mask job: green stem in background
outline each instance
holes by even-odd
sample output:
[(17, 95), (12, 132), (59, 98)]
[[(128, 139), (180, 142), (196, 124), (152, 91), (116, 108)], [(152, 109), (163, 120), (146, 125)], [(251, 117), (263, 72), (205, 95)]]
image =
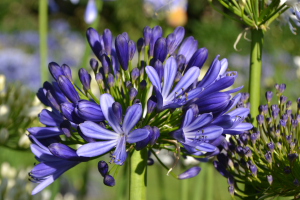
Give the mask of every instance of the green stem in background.
[(260, 101), (260, 90), (261, 84), (260, 86), (261, 78), (261, 61), (262, 53), (263, 41), (264, 33), (262, 29), (252, 29), (251, 32), (252, 41), (251, 41), (250, 72), (249, 87), (250, 99), (250, 103), (251, 107), (250, 112), (254, 125), (257, 126), (256, 117), (259, 113), (258, 114), (258, 109)]
[(40, 52), (40, 76), (41, 84), (46, 81), (48, 80), (47, 58), (47, 35), (48, 15), (48, 0), (39, 0), (39, 32)]
[(147, 159), (148, 155), (147, 152), (147, 148), (145, 148), (139, 151), (134, 150), (130, 155), (130, 173), (129, 186), (130, 200), (146, 200), (147, 177)]
[(205, 199), (208, 200), (213, 200), (214, 188), (214, 182), (213, 184), (214, 176), (213, 178), (214, 174), (214, 168), (212, 164), (212, 163), (209, 162), (204, 164), (206, 164), (206, 179), (205, 183), (206, 187), (206, 195)]
[(180, 199), (182, 200), (186, 200), (190, 199), (188, 197), (188, 192), (189, 186), (188, 182), (189, 184), (189, 179), (185, 179), (180, 181), (181, 183), (181, 190), (180, 195), (181, 193)]

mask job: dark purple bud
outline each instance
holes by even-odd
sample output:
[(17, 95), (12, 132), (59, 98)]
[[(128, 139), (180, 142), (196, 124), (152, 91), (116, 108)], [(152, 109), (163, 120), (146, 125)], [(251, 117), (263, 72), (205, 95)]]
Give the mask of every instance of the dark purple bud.
[(60, 75), (64, 75), (63, 69), (56, 63), (54, 62), (52, 62), (48, 64), (48, 68), (52, 76), (56, 81)]
[(137, 49), (139, 53), (141, 52), (144, 47), (144, 39), (143, 38), (139, 38), (137, 42)]
[(181, 72), (179, 71), (177, 71), (175, 78), (175, 83), (179, 82), (182, 76)]
[(158, 39), (158, 38), (162, 37), (162, 28), (159, 26), (154, 26), (152, 29), (152, 35), (150, 40), (149, 49), (149, 56), (152, 57), (153, 57), (154, 51), (154, 46), (156, 42)]
[(227, 178), (229, 175), (228, 171), (226, 171), (226, 168), (223, 168), (225, 167), (218, 162), (217, 161), (213, 161), (213, 164), (216, 170), (223, 176)]
[(298, 154), (295, 153), (291, 154), (293, 153), (288, 153), (287, 157), (290, 163), (291, 163), (291, 167), (293, 165), (294, 161), (298, 158)]
[(133, 104), (141, 104), (141, 101), (138, 99), (134, 99)]
[(244, 152), (243, 147), (239, 146), (237, 146), (235, 150), (237, 154), (241, 156), (242, 158), (244, 156)]
[(63, 120), (61, 124), (60, 123), (60, 128), (64, 134), (65, 136), (69, 138), (71, 135), (71, 125), (69, 121), (67, 120)]
[(248, 136), (247, 133), (244, 133), (240, 135), (240, 138), (244, 145), (247, 145), (248, 140)]
[(57, 80), (57, 83), (60, 89), (63, 93), (71, 102), (76, 103), (80, 100), (79, 96), (69, 79), (62, 75), (60, 75)]
[(95, 77), (97, 84), (102, 84), (103, 80), (103, 75), (101, 73), (97, 73), (95, 76)]
[(245, 156), (249, 158), (252, 157), (252, 153), (249, 147), (247, 146), (243, 149), (244, 151)]
[(128, 68), (129, 55), (128, 52), (128, 44), (126, 39), (122, 35), (118, 35), (115, 40), (115, 45), (117, 57), (122, 68), (125, 72)]
[(173, 52), (169, 51), (172, 50), (175, 42), (176, 37), (174, 33), (171, 33), (167, 36), (166, 41), (168, 53), (170, 56), (174, 51)]
[(280, 142), (278, 142), (276, 143), (279, 150), (281, 150), (282, 146)]
[(100, 51), (104, 50), (104, 46), (103, 37), (98, 34), (96, 30), (92, 28), (88, 28), (86, 34), (88, 42), (95, 55), (99, 58), (98, 56), (100, 55)]
[(103, 32), (103, 39), (105, 51), (106, 51), (107, 55), (111, 55), (112, 43), (112, 34), (110, 30), (109, 29), (105, 29)]
[(284, 173), (286, 174), (290, 174), (291, 172), (291, 170), (289, 166), (285, 166), (283, 170)]
[(256, 177), (257, 175), (257, 169), (256, 165), (253, 164), (249, 166), (249, 168), (251, 172), (253, 175), (254, 176)]
[(154, 60), (158, 60), (157, 59), (161, 61), (161, 62), (165, 62), (164, 61), (166, 57), (168, 52), (167, 53), (167, 48), (166, 39), (162, 37), (160, 37), (155, 43), (154, 48), (154, 52), (153, 56)]
[(160, 135), (160, 133), (159, 129), (155, 126), (152, 127), (153, 132), (152, 136), (151, 136), (149, 144), (152, 146), (155, 144), (157, 140)]
[(85, 90), (89, 90), (90, 89), (90, 85), (91, 79), (90, 74), (83, 68), (82, 68), (78, 71), (78, 75), (81, 82), (83, 86), (84, 91)]
[(228, 191), (231, 196), (234, 196), (234, 185), (233, 187), (232, 185), (228, 187)]
[(72, 82), (73, 80), (72, 79), (72, 75), (71, 70), (69, 66), (65, 64), (64, 63), (61, 67), (65, 76)]
[(143, 30), (143, 34), (144, 38), (145, 46), (147, 46), (151, 43), (150, 42), (152, 35), (152, 29), (150, 27), (146, 26), (145, 27)]
[(122, 35), (126, 40), (128, 43), (129, 41), (129, 37), (127, 32), (123, 32)]
[(186, 59), (184, 56), (185, 55), (177, 55), (176, 58), (177, 67), (178, 71), (182, 72), (183, 71), (185, 67)]
[(189, 70), (191, 67), (196, 66), (200, 68), (201, 69), (206, 60), (208, 56), (208, 50), (205, 48), (201, 48), (197, 50), (193, 55), (189, 61), (185, 70), (185, 72)]
[(104, 121), (105, 119), (103, 115), (102, 111), (99, 105), (96, 103), (90, 101), (84, 100), (80, 100), (78, 103), (76, 108), (75, 109), (76, 114), (85, 121), (89, 121), (98, 122)]
[(98, 68), (99, 65), (97, 60), (93, 58), (91, 58), (90, 61), (90, 66), (95, 73), (97, 72)]
[(139, 69), (138, 68), (134, 68), (131, 72), (131, 77), (133, 82), (137, 81), (136, 80), (139, 76)]
[(115, 116), (119, 124), (123, 123), (122, 122), (122, 116), (123, 118), (122, 111), (122, 107), (120, 103), (116, 102), (114, 102), (112, 106), (112, 109)]
[(272, 111), (272, 116), (274, 119), (275, 121), (278, 115), (278, 111), (276, 110), (277, 111)]
[(134, 56), (136, 50), (136, 46), (134, 42), (135, 41), (129, 40), (128, 44), (128, 48), (129, 60), (132, 60)]
[(115, 185), (115, 181), (113, 177), (110, 175), (105, 175), (104, 180), (103, 178), (103, 183), (107, 186), (113, 187)]
[(271, 91), (267, 91), (265, 94), (266, 99), (268, 103), (271, 102), (273, 94), (273, 92)]
[(150, 166), (154, 164), (154, 160), (152, 158), (148, 158), (147, 161), (147, 165)]
[(114, 84), (114, 77), (110, 72), (107, 77), (107, 83), (109, 87), (112, 87)]
[(169, 54), (172, 55), (178, 47), (182, 41), (184, 37), (185, 31), (183, 27), (178, 26), (178, 28), (177, 26), (173, 32), (174, 35), (175, 33), (175, 40), (169, 50)]
[(104, 74), (108, 74), (110, 70), (110, 65), (111, 63), (109, 58), (106, 54), (102, 54), (100, 57), (100, 62), (101, 62), (104, 73)]
[(241, 100), (239, 101), (246, 102), (249, 98), (249, 93), (242, 93), (241, 96)]
[(152, 136), (153, 136), (153, 129), (148, 125), (144, 126), (143, 129), (145, 129), (149, 131), (149, 134), (147, 138), (143, 140), (136, 143), (135, 148), (136, 150), (140, 150), (144, 148), (148, 145), (150, 141)]
[(156, 62), (154, 64), (154, 68), (156, 71), (159, 77), (159, 78), (161, 82), (164, 74), (164, 70), (162, 62), (160, 60), (156, 60)]
[(103, 177), (105, 177), (107, 175), (108, 169), (108, 164), (104, 161), (99, 161), (98, 164), (98, 170)]
[(66, 119), (76, 124), (78, 124), (84, 122), (84, 120), (79, 117), (76, 113), (75, 110), (75, 105), (71, 103), (67, 102), (60, 104), (60, 108), (61, 112)]
[(264, 121), (264, 119), (263, 115), (257, 115), (257, 117), (256, 118), (259, 125), (262, 125)]
[(275, 143), (271, 142), (267, 144), (267, 146), (270, 152), (272, 153), (274, 150), (274, 144)]
[(287, 101), (287, 97), (282, 95), (280, 97), (280, 104), (282, 105)]
[(77, 126), (77, 131), (79, 135), (80, 135), (83, 140), (89, 143), (97, 142), (95, 140), (95, 139), (85, 136), (80, 129), (80, 126)]
[(56, 99), (55, 99), (49, 89), (46, 94), (46, 97), (48, 101), (48, 104), (53, 108), (54, 108), (59, 111), (60, 109), (60, 107)]
[(269, 123), (269, 126), (272, 122), (272, 118), (268, 117), (266, 119), (268, 125)]
[(245, 104), (245, 108), (249, 109), (250, 111), (250, 102), (248, 102)]
[(147, 82), (144, 80), (143, 79), (140, 83), (140, 90), (144, 90), (146, 88)]
[(268, 163), (272, 163), (272, 156), (270, 152), (268, 152), (264, 155), (265, 157), (265, 158)]
[(226, 168), (228, 164), (228, 158), (225, 154), (221, 153), (222, 154), (218, 154), (217, 157), (218, 160), (220, 164), (221, 164)]
[(147, 104), (147, 113), (150, 114), (151, 114), (156, 106), (157, 102), (157, 100), (155, 96), (152, 96), (148, 99)]
[(287, 101), (286, 105), (286, 109), (290, 109), (291, 107), (292, 103), (289, 99), (289, 101)]
[(131, 89), (133, 86), (131, 82), (130, 81), (126, 81), (125, 83), (125, 87), (128, 89)]
[(267, 180), (270, 185), (272, 185), (273, 179), (272, 175), (267, 175)]
[(278, 92), (279, 88), (279, 85), (276, 83), (274, 86), (274, 87)]
[(257, 135), (255, 131), (254, 134), (253, 132), (250, 136), (250, 139), (253, 144), (255, 143), (257, 139)]
[(283, 83), (279, 85), (278, 90), (281, 95), (284, 91), (286, 87), (286, 84), (283, 84)]
[(136, 89), (132, 87), (132, 88), (129, 89), (129, 94), (128, 92), (129, 96), (130, 101), (131, 101), (135, 98), (137, 94), (137, 90)]
[(179, 180), (186, 179), (194, 177), (198, 175), (201, 169), (201, 168), (197, 166), (193, 166), (195, 167), (192, 167), (187, 170), (179, 175), (178, 174), (178, 178)]
[(293, 180), (293, 184), (296, 186), (299, 186), (299, 183), (297, 179), (296, 178)]
[(297, 101), (297, 104), (300, 104), (300, 97), (298, 97), (296, 101)]
[(195, 38), (191, 36), (189, 37), (187, 37), (182, 43), (177, 53), (178, 55), (182, 54), (186, 59), (186, 63), (188, 63), (193, 55), (197, 50), (198, 48), (198, 44), (197, 40), (193, 39)]
[(291, 135), (287, 135), (286, 138), (287, 142), (290, 144), (292, 142), (293, 136)]

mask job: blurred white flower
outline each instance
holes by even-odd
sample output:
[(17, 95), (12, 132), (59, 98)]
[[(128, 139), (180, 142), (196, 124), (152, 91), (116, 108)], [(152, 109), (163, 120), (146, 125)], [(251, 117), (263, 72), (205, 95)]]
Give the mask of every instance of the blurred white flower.
[[(29, 147), (31, 143), (31, 142), (26, 134), (23, 134), (20, 138), (18, 142), (18, 146), (22, 148), (29, 148)], [(27, 132), (26, 130), (27, 134), (30, 134)]]
[(94, 22), (94, 21), (97, 17), (97, 9), (96, 5), (95, 0), (89, 0), (87, 4), (84, 16), (84, 19), (87, 24), (90, 24)]

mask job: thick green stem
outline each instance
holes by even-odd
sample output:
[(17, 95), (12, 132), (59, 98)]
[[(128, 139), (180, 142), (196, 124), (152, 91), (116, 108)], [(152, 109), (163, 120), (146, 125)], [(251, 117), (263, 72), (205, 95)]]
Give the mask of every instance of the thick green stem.
[(147, 178), (147, 148), (145, 148), (139, 151), (134, 150), (130, 156), (130, 177), (129, 184), (130, 200), (146, 200), (146, 196)]
[(39, 0), (39, 32), (40, 52), (40, 77), (41, 83), (42, 83), (48, 80), (47, 58), (47, 35), (48, 15), (48, 0)]
[(263, 41), (264, 33), (262, 29), (252, 29), (251, 53), (250, 62), (250, 78), (249, 83), (250, 103), (251, 107), (250, 112), (252, 118), (255, 125), (257, 123), (255, 119), (258, 114), (258, 109), (260, 101), (261, 73), (261, 61), (262, 53)]

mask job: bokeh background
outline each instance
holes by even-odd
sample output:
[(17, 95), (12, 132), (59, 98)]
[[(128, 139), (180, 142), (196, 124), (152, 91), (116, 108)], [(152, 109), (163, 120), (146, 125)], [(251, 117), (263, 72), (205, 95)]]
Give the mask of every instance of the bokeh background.
[[(199, 47), (207, 47), (209, 55), (203, 70), (206, 71), (214, 57), (219, 54), (221, 58), (227, 58), (229, 63), (229, 69), (237, 71), (239, 75), (234, 86), (245, 85), (241, 92), (247, 92), (248, 88), (249, 62), (250, 43), (245, 39), (241, 38), (235, 51), (233, 46), (238, 36), (244, 29), (243, 25), (226, 18), (213, 10), (205, 0), (192, 0), (179, 2), (179, 7), (174, 9), (171, 5), (174, 0), (146, 0), (126, 0), (104, 1), (96, 0), (99, 6), (98, 21), (92, 25), (101, 33), (106, 27), (111, 30), (114, 36), (126, 31), (134, 42), (142, 36), (143, 27), (147, 25), (151, 27), (159, 25), (163, 28), (165, 37), (178, 25), (185, 26), (186, 36), (192, 35), (199, 42)], [(28, 148), (14, 150), (0, 145), (0, 160), (1, 170), (0, 199), (54, 199), (58, 200), (85, 199), (127, 199), (128, 195), (127, 189), (128, 183), (126, 176), (126, 164), (119, 172), (115, 187), (111, 188), (104, 186), (97, 170), (97, 160), (88, 163), (84, 163), (70, 170), (38, 196), (32, 198), (28, 193), (33, 186), (27, 179), (27, 169), (35, 164), (35, 159)], [(32, 98), (37, 90), (41, 85), (40, 71), (39, 30), (38, 16), (39, 12), (39, 0), (0, 0), (0, 74), (5, 75), (7, 83), (18, 83), (27, 88)], [(76, 74), (77, 69), (82, 67), (89, 69), (88, 60), (93, 57), (92, 52), (86, 46), (85, 31), (90, 25), (85, 22), (84, 15), (86, 8), (87, 0), (48, 0), (48, 11), (47, 62), (55, 61), (60, 65), (64, 63), (68, 64)], [(286, 83), (287, 87), (285, 94), (289, 100), (295, 101), (299, 94), (297, 87), (300, 82), (300, 54), (299, 35), (293, 35), (287, 25), (278, 21), (274, 21), (266, 32), (263, 50), (262, 67), (262, 96), (266, 90), (272, 89), (275, 83)], [(228, 186), (225, 179), (215, 171), (210, 162), (206, 163), (199, 163), (202, 170), (198, 176), (189, 180), (177, 181), (172, 177), (166, 176), (166, 171), (156, 163), (148, 168), (148, 199), (166, 200), (171, 199), (216, 199), (220, 200), (232, 199), (227, 191)], [(167, 165), (171, 165), (173, 157), (172, 153), (162, 152), (158, 155), (163, 156)], [(175, 169), (178, 173), (196, 161), (192, 160), (188, 163), (181, 163)], [(213, 3), (221, 10), (223, 9), (217, 2)], [(156, 6), (152, 4), (156, 1), (161, 3)], [(250, 38), (250, 33), (245, 37)], [(262, 103), (266, 102), (262, 97)]]

